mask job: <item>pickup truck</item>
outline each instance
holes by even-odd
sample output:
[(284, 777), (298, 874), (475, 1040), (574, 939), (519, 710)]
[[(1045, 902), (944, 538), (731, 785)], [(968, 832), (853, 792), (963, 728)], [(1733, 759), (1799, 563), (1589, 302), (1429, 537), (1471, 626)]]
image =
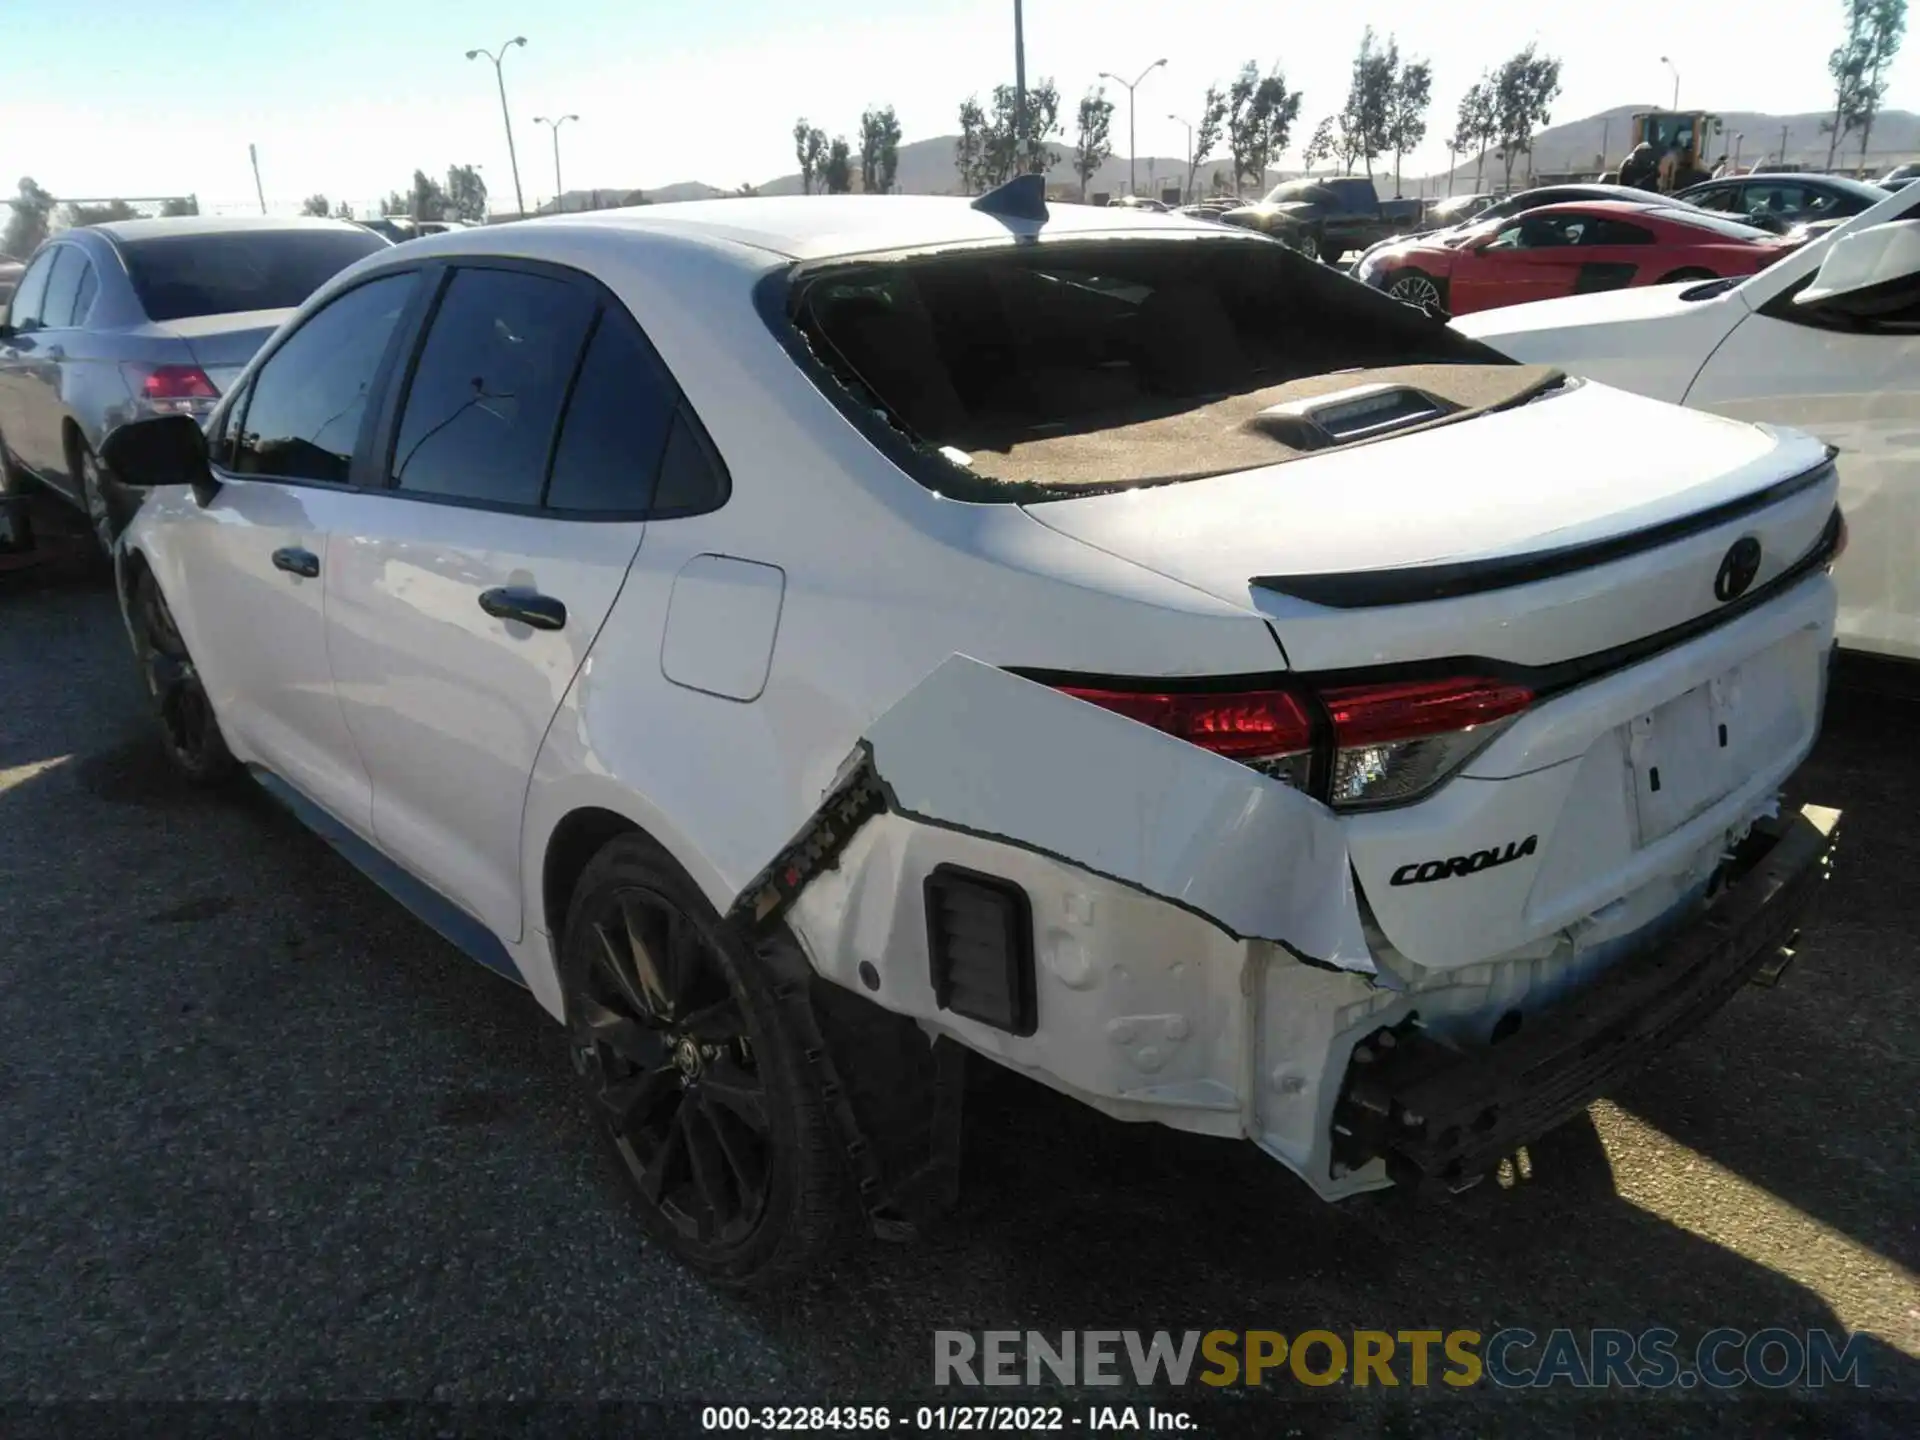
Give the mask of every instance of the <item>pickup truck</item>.
[(1332, 263), (1351, 250), (1365, 250), (1380, 241), (1419, 225), (1424, 205), (1419, 198), (1387, 201), (1380, 198), (1372, 180), (1364, 177), (1300, 178), (1279, 184), (1260, 201), (1222, 214), (1219, 220), (1272, 235), (1308, 255)]

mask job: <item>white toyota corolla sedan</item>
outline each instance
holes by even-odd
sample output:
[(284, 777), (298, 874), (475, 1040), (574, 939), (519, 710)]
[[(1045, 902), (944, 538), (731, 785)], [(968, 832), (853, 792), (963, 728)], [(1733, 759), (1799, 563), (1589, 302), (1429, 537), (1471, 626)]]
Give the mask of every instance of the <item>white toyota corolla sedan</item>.
[(1582, 295), (1460, 317), (1454, 327), (1522, 361), (1551, 364), (1634, 392), (1739, 419), (1769, 421), (1801, 427), (1836, 446), (1842, 497), (1856, 540), (1839, 571), (1838, 641), (1850, 651), (1909, 662), (1920, 660), (1920, 217), (1920, 187), (1911, 187), (1848, 219), (1803, 249), (1744, 280), (1683, 284)]
[(654, 1235), (706, 1275), (740, 1285), (794, 1273), (854, 1220), (907, 1226), (952, 1195), (964, 1052), (982, 1055), (1120, 1117), (1256, 1143), (1329, 1200), (1403, 1181), (1459, 1186), (1583, 1106), (1781, 959), (1825, 866), (1836, 814), (1776, 804), (1819, 729), (1844, 529), (1826, 445), (1520, 365), (1269, 240), (1182, 217), (1046, 204), (1031, 178), (982, 198), (750, 198), (572, 216), (422, 239), (344, 271), (284, 325), (200, 428), (184, 416), (126, 425), (107, 441), (106, 464), (143, 495), (118, 551), (126, 616), (176, 764), (209, 783), (244, 768), (456, 944), (527, 987), (564, 1026), (586, 1093)]

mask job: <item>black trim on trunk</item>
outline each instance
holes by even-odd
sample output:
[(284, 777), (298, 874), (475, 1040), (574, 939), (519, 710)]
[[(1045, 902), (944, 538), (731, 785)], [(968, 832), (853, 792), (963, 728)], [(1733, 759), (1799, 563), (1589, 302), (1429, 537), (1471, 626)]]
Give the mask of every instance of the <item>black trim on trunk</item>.
[(1691, 536), (1768, 507), (1833, 478), (1832, 454), (1817, 466), (1739, 498), (1662, 523), (1600, 540), (1517, 555), (1379, 570), (1298, 575), (1252, 576), (1249, 584), (1326, 608), (1357, 609), (1429, 602), (1530, 584), (1606, 564)]
[(1648, 659), (1720, 627), (1768, 603), (1830, 563), (1840, 539), (1843, 521), (1836, 505), (1816, 542), (1788, 569), (1738, 599), (1676, 625), (1602, 651), (1546, 665), (1527, 665), (1486, 657), (1460, 656), (1306, 672), (1278, 670), (1253, 674), (1174, 677), (1117, 676), (1031, 667), (1007, 666), (1008, 672), (1050, 687), (1072, 686), (1153, 693), (1227, 693), (1265, 689), (1294, 689), (1307, 697), (1322, 689), (1359, 684), (1456, 677), (1479, 677), (1525, 685), (1537, 699), (1546, 699)]

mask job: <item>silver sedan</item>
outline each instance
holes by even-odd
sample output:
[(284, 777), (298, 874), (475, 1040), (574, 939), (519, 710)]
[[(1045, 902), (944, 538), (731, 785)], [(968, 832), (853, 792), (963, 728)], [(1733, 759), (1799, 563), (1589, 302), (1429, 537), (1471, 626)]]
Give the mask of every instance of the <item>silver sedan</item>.
[(390, 242), (344, 220), (182, 217), (113, 222), (63, 231), (36, 250), (0, 316), (0, 498), (16, 496), (34, 481), (84, 510), (97, 537), (109, 549), (116, 526), (97, 455), (106, 432), (129, 420), (161, 414), (205, 415), (263, 342), (315, 288), (347, 265)]

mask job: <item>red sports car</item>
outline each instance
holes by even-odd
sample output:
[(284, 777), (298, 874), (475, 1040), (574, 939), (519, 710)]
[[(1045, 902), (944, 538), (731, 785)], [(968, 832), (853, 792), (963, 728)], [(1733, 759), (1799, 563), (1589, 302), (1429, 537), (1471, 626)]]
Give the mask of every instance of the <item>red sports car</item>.
[(1779, 236), (1715, 214), (1666, 206), (1604, 201), (1549, 205), (1459, 232), (1410, 239), (1367, 255), (1353, 277), (1410, 303), (1437, 307), (1458, 314), (1574, 294), (1681, 281), (1746, 276), (1766, 267), (1804, 242), (1804, 238)]

